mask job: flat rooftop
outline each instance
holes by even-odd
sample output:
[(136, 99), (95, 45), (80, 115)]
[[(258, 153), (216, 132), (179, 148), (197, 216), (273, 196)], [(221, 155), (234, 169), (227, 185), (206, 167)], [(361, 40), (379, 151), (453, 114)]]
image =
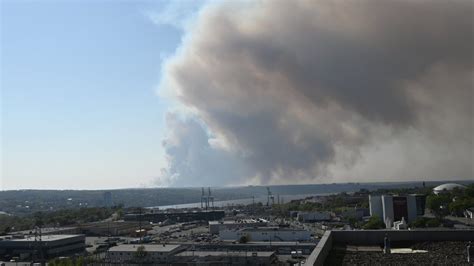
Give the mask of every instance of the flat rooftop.
[(124, 244), (126, 245), (121, 245), (115, 246), (110, 248), (109, 251), (114, 252), (133, 252), (137, 251), (138, 247), (143, 246), (145, 247), (145, 251), (150, 252), (170, 252), (180, 247), (180, 245), (174, 245), (164, 244), (166, 245), (160, 244), (143, 244), (145, 245), (137, 244)]
[(303, 229), (298, 229), (283, 227), (254, 227), (252, 228), (245, 228), (239, 229), (237, 230), (244, 231), (301, 231), (308, 231)]
[(317, 244), (318, 243), (312, 242), (308, 242), (288, 241), (270, 241), (272, 242), (264, 241), (253, 241), (245, 243), (242, 243), (230, 244), (234, 242), (225, 242), (225, 240), (223, 244), (228, 245), (235, 245), (250, 246), (254, 245), (256, 246), (260, 245), (271, 246), (293, 246), (297, 247), (298, 245), (303, 246), (316, 246)]
[[(75, 230), (78, 228), (76, 227), (48, 227), (46, 228), (41, 228), (42, 235), (43, 234), (47, 234), (69, 230)], [(34, 229), (30, 229), (32, 230), (25, 230), (21, 231), (9, 232), (8, 235), (20, 235), (18, 234), (27, 235), (31, 233), (29, 232), (34, 232)]]
[(324, 263), (324, 265), (412, 265), (424, 265), (428, 264), (433, 265), (444, 265), (448, 264), (453, 265), (467, 265), (467, 255), (466, 246), (467, 242), (459, 241), (438, 241), (434, 242), (400, 243), (392, 243), (392, 254), (383, 254), (381, 246), (356, 246), (334, 245)]
[(222, 224), (243, 224), (260, 223), (267, 223), (267, 221), (254, 219), (242, 219), (240, 220), (234, 220), (216, 221), (209, 221), (209, 225)]
[[(420, 230), (416, 229), (410, 230), (398, 230), (382, 229), (380, 230), (344, 230), (326, 231), (313, 251), (308, 258), (307, 263), (318, 265), (430, 265), (467, 265), (467, 244), (474, 239), (474, 230), (464, 229)], [(386, 237), (390, 240), (392, 253), (388, 254), (384, 254), (382, 248)]]
[(226, 251), (184, 251), (182, 252), (177, 254), (174, 256), (189, 257), (271, 257), (276, 252), (266, 251), (256, 251), (254, 252), (250, 251), (246, 252)]
[[(59, 235), (42, 235), (41, 239), (42, 239), (43, 242), (47, 242), (60, 240), (72, 238), (77, 237), (83, 236), (85, 235), (73, 234), (63, 234)], [(6, 238), (5, 236), (1, 237), (0, 238), (3, 241), (8, 242), (6, 241), (17, 242), (28, 242), (33, 241), (35, 240), (34, 235), (28, 235), (23, 238), (12, 238), (8, 239), (8, 235)]]

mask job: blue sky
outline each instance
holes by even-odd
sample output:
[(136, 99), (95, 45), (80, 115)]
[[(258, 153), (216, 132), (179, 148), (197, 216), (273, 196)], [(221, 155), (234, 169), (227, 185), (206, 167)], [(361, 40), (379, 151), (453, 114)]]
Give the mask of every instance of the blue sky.
[(1, 1), (1, 55), (2, 167), (1, 189), (34, 188), (111, 188), (151, 186), (165, 161), (161, 141), (166, 134), (164, 117), (170, 103), (157, 96), (157, 88), (160, 78), (160, 66), (165, 58), (172, 55), (178, 47), (184, 32), (179, 24), (197, 10), (200, 4), (188, 2), (146, 2), (126, 1), (122, 2), (44, 1)]
[(447, 180), (472, 179), (472, 61), (468, 55), (472, 53), (472, 44), (465, 37), (472, 33), (472, 8), (464, 1), (427, 3), (395, 2), (379, 5), (377, 0), (358, 3), (334, 1), (246, 1), (190, 0), (160, 1), (0, 0), (1, 14), (1, 176), (0, 189), (38, 188), (83, 189), (165, 186), (204, 186), (412, 180)]

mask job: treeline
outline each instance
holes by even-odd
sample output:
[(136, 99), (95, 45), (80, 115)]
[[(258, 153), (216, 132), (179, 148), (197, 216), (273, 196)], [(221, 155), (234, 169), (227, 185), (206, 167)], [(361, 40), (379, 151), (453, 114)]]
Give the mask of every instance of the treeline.
[[(195, 188), (156, 188), (134, 189), (99, 190), (22, 190), (0, 191), (0, 210), (15, 215), (27, 215), (39, 211), (44, 211), (88, 207), (103, 207), (105, 203), (104, 196), (104, 192), (111, 192), (112, 196), (112, 201), (114, 205), (122, 204), (126, 207), (141, 207), (171, 205), (199, 202), (201, 197), (201, 187)], [(417, 186), (422, 186), (422, 182), (406, 182), (402, 183), (361, 183), (327, 184), (291, 185), (269, 186), (274, 195), (310, 195), (325, 193), (339, 193), (345, 191), (358, 191), (362, 189), (373, 191), (380, 188), (391, 189), (402, 187), (407, 188)], [(266, 197), (267, 193), (266, 186), (247, 186), (243, 187), (220, 187), (212, 188), (212, 193), (216, 201), (232, 200), (237, 199)], [(426, 186), (435, 186), (442, 182), (426, 182)]]
[(115, 213), (119, 219), (122, 213), (122, 208), (120, 207), (108, 208), (88, 208), (70, 209), (48, 212), (37, 212), (32, 215), (24, 216), (20, 216), (0, 215), (0, 234), (5, 234), (12, 231), (28, 230), (32, 229), (36, 226), (46, 227), (63, 226), (67, 226), (90, 222), (100, 221), (109, 218)]
[(337, 212), (344, 211), (348, 209), (352, 209), (355, 207), (368, 208), (369, 205), (367, 192), (363, 191), (357, 192), (352, 195), (350, 195), (344, 192), (338, 194), (332, 195), (327, 195), (322, 202), (314, 202), (310, 200), (306, 199), (298, 200), (294, 200), (284, 204), (274, 205), (273, 210), (275, 215), (284, 216), (289, 216), (289, 211), (301, 211), (305, 212), (314, 211), (332, 211)]

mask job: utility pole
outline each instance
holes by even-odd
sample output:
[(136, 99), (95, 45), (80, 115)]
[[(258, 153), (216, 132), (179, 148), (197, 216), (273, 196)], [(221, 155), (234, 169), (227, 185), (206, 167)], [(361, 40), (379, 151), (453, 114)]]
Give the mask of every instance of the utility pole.
[(215, 197), (211, 196), (211, 190), (209, 186), (208, 188), (208, 205), (210, 201), (211, 203), (212, 201), (212, 208), (214, 208), (214, 198)]
[(139, 207), (139, 242), (141, 245), (142, 241), (142, 209), (143, 208)]
[(37, 261), (43, 266), (45, 265), (45, 260), (43, 252), (42, 234), (41, 230), (41, 226), (43, 226), (42, 212), (40, 212), (36, 214), (35, 215), (34, 244), (36, 256), (32, 257), (32, 261)]
[[(42, 236), (41, 229), (39, 226), (35, 226), (34, 239), (35, 246), (37, 258), (36, 258), (40, 263), (42, 266), (45, 265), (42, 243)], [(35, 260), (34, 258), (33, 261)]]
[(267, 206), (270, 206), (270, 199), (272, 202), (273, 205), (274, 203), (274, 196), (272, 194), (272, 192), (271, 192), (269, 187), (267, 187)]

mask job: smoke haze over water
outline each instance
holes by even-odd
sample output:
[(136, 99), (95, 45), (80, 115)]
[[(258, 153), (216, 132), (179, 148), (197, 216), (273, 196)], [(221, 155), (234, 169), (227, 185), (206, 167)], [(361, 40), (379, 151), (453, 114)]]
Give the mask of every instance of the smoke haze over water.
[(161, 185), (191, 186), (241, 184), (342, 182), (454, 179), (472, 179), (474, 170), (473, 122), (473, 1), (267, 1), (212, 4), (202, 10), (196, 24), (190, 28), (180, 50), (165, 63), (161, 90), (183, 107), (167, 115), (168, 137), (163, 142), (169, 166), (163, 170), (157, 182)]

